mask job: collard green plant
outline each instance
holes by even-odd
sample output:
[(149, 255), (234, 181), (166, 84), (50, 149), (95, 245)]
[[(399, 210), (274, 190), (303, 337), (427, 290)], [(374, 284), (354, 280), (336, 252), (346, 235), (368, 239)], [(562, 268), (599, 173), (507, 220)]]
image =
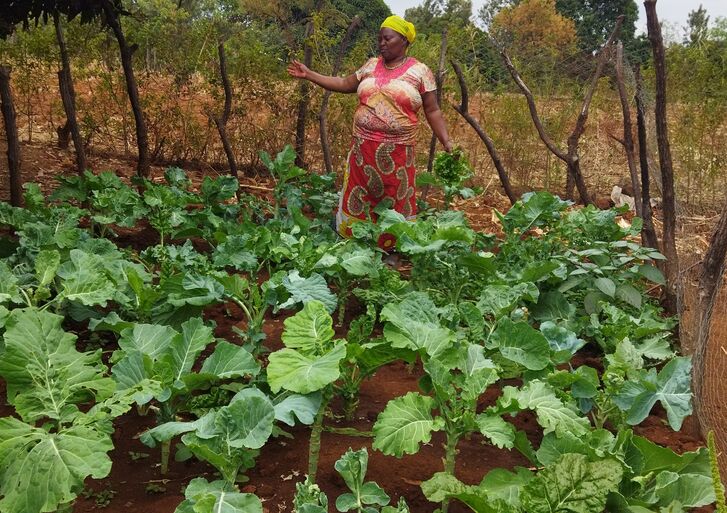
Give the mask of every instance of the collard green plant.
[[(368, 454), (365, 448), (355, 451), (349, 448), (345, 454), (333, 465), (350, 491), (337, 497), (335, 504), (336, 510), (342, 513), (353, 511), (357, 513), (408, 513), (409, 509), (403, 497), (396, 506), (389, 506), (390, 498), (378, 484), (372, 481), (365, 481), (368, 463)], [(294, 501), (295, 510), (300, 513), (328, 513), (328, 499), (325, 493), (321, 492), (318, 486), (307, 480), (305, 482), (297, 483)]]
[(62, 330), (62, 316), (32, 308), (12, 310), (4, 320), (5, 331), (0, 352), (0, 375), (6, 381), (8, 400), (20, 418), (7, 417), (0, 420), (0, 510), (12, 513), (37, 513), (55, 510), (73, 500), (82, 489), (87, 477), (99, 479), (107, 476), (111, 469), (111, 460), (107, 453), (114, 448), (110, 435), (113, 431), (112, 420), (130, 409), (135, 394), (154, 393), (158, 389), (149, 381), (140, 381), (132, 390), (118, 391), (101, 361), (99, 352), (79, 353), (75, 347), (75, 336)]
[[(225, 341), (218, 341), (212, 354), (203, 361), (199, 372), (192, 372), (192, 368), (203, 350), (214, 341), (211, 327), (205, 326), (200, 318), (193, 318), (183, 323), (179, 332), (168, 326), (145, 324), (136, 324), (121, 331), (119, 342), (119, 350), (114, 356), (113, 376), (121, 389), (135, 387), (141, 380), (152, 380), (159, 383), (161, 390), (157, 395), (136, 396), (137, 405), (143, 406), (153, 400), (158, 413), (158, 422), (162, 425), (175, 421), (176, 414), (185, 409), (194, 392), (208, 390), (214, 385), (226, 380), (239, 379), (257, 375), (260, 369), (252, 355), (244, 348)], [(162, 445), (162, 473), (166, 473), (169, 455), (169, 438)]]

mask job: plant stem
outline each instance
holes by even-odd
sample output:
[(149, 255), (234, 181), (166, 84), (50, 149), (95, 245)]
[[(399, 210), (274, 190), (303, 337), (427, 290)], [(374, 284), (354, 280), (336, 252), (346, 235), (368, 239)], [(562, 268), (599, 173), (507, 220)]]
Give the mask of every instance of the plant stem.
[[(444, 470), (446, 474), (454, 475), (455, 465), (455, 460), (457, 452), (456, 448), (459, 438), (459, 436), (453, 432), (448, 432), (445, 449)], [(449, 501), (448, 499), (442, 502), (441, 513), (447, 513), (448, 509)]]
[(162, 475), (166, 475), (168, 471), (170, 452), (171, 440), (166, 440), (161, 443), (161, 469), (160, 471)]
[(324, 390), (320, 407), (316, 415), (310, 436), (309, 447), (308, 479), (310, 483), (315, 483), (320, 451), (321, 437), (323, 429), (323, 423), (325, 412), (331, 397), (330, 385)]

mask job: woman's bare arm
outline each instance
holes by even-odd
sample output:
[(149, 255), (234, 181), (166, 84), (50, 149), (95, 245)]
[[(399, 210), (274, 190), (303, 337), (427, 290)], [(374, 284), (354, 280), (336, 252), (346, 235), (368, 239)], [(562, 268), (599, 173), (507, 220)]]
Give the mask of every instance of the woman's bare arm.
[(308, 80), (326, 89), (334, 92), (349, 93), (353, 93), (357, 91), (359, 81), (355, 74), (344, 77), (338, 77), (323, 75), (311, 70), (301, 62), (294, 60), (289, 65), (287, 69), (289, 75), (296, 78)]
[(428, 122), (434, 133), (443, 146), (446, 152), (452, 152), (452, 143), (449, 137), (443, 116), (438, 104), (435, 91), (431, 91), (429, 92), (425, 92), (422, 96), (424, 111)]

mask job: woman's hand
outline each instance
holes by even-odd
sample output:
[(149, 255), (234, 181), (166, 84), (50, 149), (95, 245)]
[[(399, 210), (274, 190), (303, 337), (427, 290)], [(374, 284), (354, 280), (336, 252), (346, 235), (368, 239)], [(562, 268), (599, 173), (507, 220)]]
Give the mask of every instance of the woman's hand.
[(308, 79), (309, 68), (302, 63), (297, 60), (293, 60), (287, 67), (287, 71), (289, 75), (295, 78), (302, 79)]
[(453, 151), (454, 147), (452, 141), (448, 139), (445, 143), (443, 143), (444, 150), (448, 153), (450, 153)]

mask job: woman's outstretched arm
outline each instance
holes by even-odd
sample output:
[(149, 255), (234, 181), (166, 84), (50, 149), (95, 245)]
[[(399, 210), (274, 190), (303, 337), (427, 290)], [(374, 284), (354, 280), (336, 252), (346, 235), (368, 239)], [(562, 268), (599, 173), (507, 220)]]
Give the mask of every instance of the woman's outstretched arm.
[(448, 134), (445, 122), (442, 113), (438, 104), (435, 91), (428, 92), (425, 92), (422, 96), (424, 110), (428, 122), (434, 133), (447, 152), (451, 152), (453, 146)]
[(313, 71), (297, 60), (293, 60), (288, 66), (287, 70), (289, 75), (296, 78), (308, 80), (326, 89), (334, 92), (349, 93), (353, 93), (357, 91), (359, 81), (355, 74), (344, 77), (336, 77), (324, 75)]

